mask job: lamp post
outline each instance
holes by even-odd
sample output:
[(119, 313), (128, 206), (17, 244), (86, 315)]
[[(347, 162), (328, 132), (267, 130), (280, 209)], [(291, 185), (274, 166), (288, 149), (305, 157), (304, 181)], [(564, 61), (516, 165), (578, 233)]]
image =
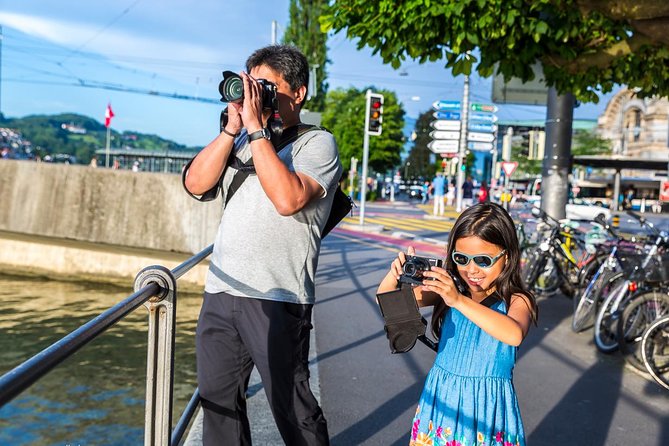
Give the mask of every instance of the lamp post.
[(407, 162), (405, 165), (405, 169), (404, 176), (405, 180), (408, 180), (408, 171), (411, 164), (411, 162)]

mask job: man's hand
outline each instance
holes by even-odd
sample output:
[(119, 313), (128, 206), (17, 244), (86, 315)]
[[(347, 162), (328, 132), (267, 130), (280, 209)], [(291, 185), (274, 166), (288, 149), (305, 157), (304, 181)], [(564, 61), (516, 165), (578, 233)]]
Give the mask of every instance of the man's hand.
[(263, 109), (262, 85), (255, 79), (245, 72), (240, 72), (244, 85), (244, 98), (243, 105), (241, 109), (241, 119), (245, 128), (249, 134), (264, 128)]

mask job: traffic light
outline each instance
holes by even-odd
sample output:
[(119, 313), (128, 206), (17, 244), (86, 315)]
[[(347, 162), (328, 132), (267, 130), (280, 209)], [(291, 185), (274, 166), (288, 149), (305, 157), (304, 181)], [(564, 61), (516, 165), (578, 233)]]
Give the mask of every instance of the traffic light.
[(382, 94), (373, 93), (368, 95), (368, 100), (367, 109), (369, 113), (367, 130), (369, 135), (380, 135), (382, 131), (382, 126), (383, 104), (384, 98)]

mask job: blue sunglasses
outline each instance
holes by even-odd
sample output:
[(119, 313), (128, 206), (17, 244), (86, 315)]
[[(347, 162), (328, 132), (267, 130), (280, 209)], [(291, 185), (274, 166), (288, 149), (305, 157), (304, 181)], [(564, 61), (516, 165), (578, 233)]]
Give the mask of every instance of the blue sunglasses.
[(459, 266), (467, 266), (472, 259), (476, 265), (481, 268), (490, 268), (505, 254), (506, 250), (502, 250), (497, 256), (493, 257), (485, 254), (469, 255), (460, 252), (454, 251), (452, 253), (452, 260)]

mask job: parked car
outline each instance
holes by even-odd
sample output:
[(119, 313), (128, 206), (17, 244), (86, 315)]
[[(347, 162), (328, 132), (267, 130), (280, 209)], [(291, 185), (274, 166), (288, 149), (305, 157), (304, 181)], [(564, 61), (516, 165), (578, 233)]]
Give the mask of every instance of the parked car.
[(580, 198), (570, 198), (566, 206), (566, 217), (571, 220), (584, 220), (593, 221), (597, 216), (602, 215), (607, 220), (609, 220), (611, 216), (611, 211), (607, 208), (589, 203)]
[(414, 185), (413, 186), (409, 186), (407, 194), (410, 200), (411, 199), (416, 199), (421, 200), (423, 196), (423, 186)]

